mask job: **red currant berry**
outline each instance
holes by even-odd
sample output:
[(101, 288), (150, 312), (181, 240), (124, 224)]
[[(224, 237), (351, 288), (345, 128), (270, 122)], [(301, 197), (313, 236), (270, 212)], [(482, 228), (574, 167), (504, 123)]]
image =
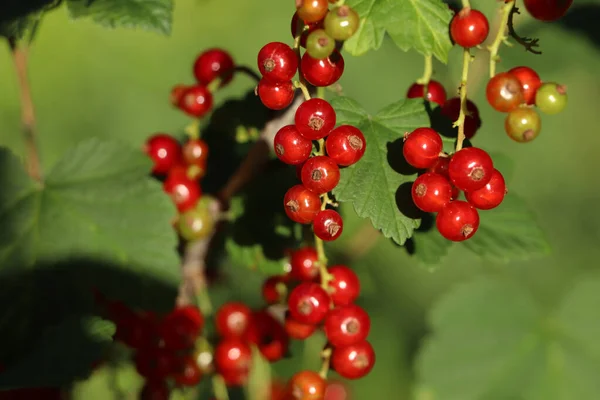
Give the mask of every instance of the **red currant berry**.
[(494, 109), (500, 112), (510, 112), (525, 102), (522, 85), (518, 78), (510, 73), (506, 72), (499, 73), (489, 80), (486, 89), (486, 96), (489, 103)]
[(335, 161), (338, 165), (347, 166), (354, 164), (360, 160), (364, 154), (366, 149), (366, 141), (362, 132), (356, 127), (349, 125), (341, 125), (333, 130), (329, 135), (326, 141), (326, 149), (327, 155)]
[(192, 387), (197, 385), (201, 382), (202, 374), (197, 362), (193, 357), (185, 357), (181, 363), (181, 368), (174, 374), (173, 378), (177, 385), (181, 386), (185, 386)]
[(213, 99), (212, 95), (205, 86), (199, 85), (188, 88), (183, 94), (179, 103), (179, 108), (190, 116), (198, 118), (202, 117), (212, 110), (213, 103)]
[(326, 387), (326, 382), (317, 372), (305, 370), (297, 373), (289, 380), (289, 391), (293, 399), (302, 400), (321, 400), (323, 399)]
[[(467, 98), (466, 103), (467, 114), (465, 115), (464, 128), (464, 133), (466, 138), (471, 139), (480, 128), (482, 123), (477, 106)], [(460, 104), (461, 102), (459, 96), (446, 101), (441, 108), (441, 113), (447, 117), (452, 122), (458, 120), (460, 113)], [(459, 128), (455, 128), (456, 131)]]
[[(170, 392), (168, 386), (164, 381), (158, 380), (156, 381), (152, 380), (150, 381), (146, 381), (140, 392), (140, 400), (169, 400), (170, 396)], [(47, 397), (42, 397), (47, 399)]]
[(442, 140), (439, 134), (433, 129), (423, 127), (425, 128), (417, 128), (406, 137), (403, 148), (403, 154), (407, 162), (415, 168), (428, 168), (434, 165), (438, 158), (443, 148)]
[(351, 398), (350, 390), (348, 386), (342, 382), (337, 381), (328, 381), (325, 393), (324, 400), (350, 400)]
[(252, 351), (246, 341), (234, 338), (228, 338), (220, 341), (216, 347), (214, 353), (214, 359), (217, 372), (223, 376), (227, 384), (233, 386), (242, 385), (247, 379), (252, 360)]
[(306, 39), (306, 51), (312, 58), (319, 59), (324, 59), (328, 57), (332, 54), (335, 49), (336, 44), (335, 40), (328, 35), (325, 30), (321, 29), (316, 29), (309, 34)]
[(296, 5), (298, 17), (306, 23), (312, 23), (320, 21), (325, 17), (328, 11), (328, 0), (296, 0)]
[(251, 324), (244, 338), (248, 342), (256, 345), (262, 354), (268, 361), (273, 362), (277, 361), (284, 357), (288, 350), (289, 344), (289, 337), (282, 324), (266, 311), (260, 311), (253, 314)]
[(203, 85), (207, 85), (215, 79), (221, 77), (221, 86), (225, 85), (231, 81), (233, 77), (233, 71), (235, 64), (233, 59), (229, 53), (221, 49), (213, 48), (205, 51), (199, 55), (194, 64), (193, 71), (198, 82)]
[(318, 87), (324, 87), (332, 85), (337, 82), (342, 75), (344, 70), (344, 60), (339, 51), (335, 50), (330, 56), (324, 59), (317, 59), (310, 57), (307, 52), (302, 56), (301, 63), (301, 70), (304, 77), (311, 85)]
[(154, 164), (152, 172), (161, 175), (167, 174), (171, 168), (179, 163), (181, 159), (181, 148), (179, 142), (170, 135), (160, 133), (154, 135), (147, 139), (143, 149), (146, 154), (151, 158)]
[(539, 134), (541, 130), (541, 119), (537, 111), (533, 108), (524, 107), (520, 107), (508, 113), (505, 120), (505, 130), (509, 137), (515, 141), (521, 143), (529, 142), (535, 139)]
[(318, 254), (314, 248), (306, 246), (298, 249), (292, 252), (290, 257), (291, 271), (292, 277), (300, 281), (312, 281), (318, 277), (319, 273), (319, 267), (317, 263), (318, 259)]
[(304, 186), (308, 189), (318, 194), (326, 193), (334, 189), (340, 181), (340, 171), (338, 166), (332, 158), (325, 156), (316, 156), (308, 159), (302, 168), (301, 175), (301, 179)]
[(280, 110), (289, 106), (292, 102), (294, 98), (294, 88), (291, 81), (283, 82), (273, 82), (263, 78), (260, 81), (257, 87), (257, 93), (262, 102), (267, 108), (275, 110)]
[(342, 265), (335, 265), (327, 269), (332, 278), (328, 283), (328, 287), (331, 299), (336, 306), (345, 306), (354, 302), (358, 297), (360, 293), (360, 282), (358, 276), (349, 267)]
[(301, 164), (309, 158), (312, 150), (312, 142), (304, 137), (300, 133), (295, 125), (287, 125), (280, 129), (275, 136), (274, 141), (274, 147), (277, 157), (286, 164), (295, 165)]
[(202, 331), (204, 324), (204, 319), (199, 309), (194, 306), (183, 306), (175, 309), (168, 314), (161, 323), (160, 330), (160, 335), (166, 349), (175, 350), (181, 350), (191, 348)]
[(137, 372), (143, 377), (149, 380), (161, 380), (166, 378), (174, 372), (175, 372), (176, 363), (176, 359), (174, 354), (171, 350), (159, 348), (147, 348), (139, 350), (135, 353), (134, 360)]
[(115, 334), (115, 339), (119, 340), (131, 348), (138, 349), (148, 348), (154, 346), (158, 341), (158, 336), (156, 333), (158, 324), (156, 320), (148, 316), (131, 313), (125, 318), (124, 314), (122, 319), (117, 319), (117, 331)]
[(416, 206), (421, 210), (425, 212), (438, 212), (447, 204), (451, 201), (452, 195), (452, 187), (448, 179), (442, 175), (429, 172), (418, 177), (413, 184), (412, 189), (412, 198)]
[(488, 153), (481, 149), (473, 147), (468, 148), (464, 148), (455, 153), (451, 159), (449, 165), (449, 176), (452, 183), (459, 189), (467, 192), (477, 190), (484, 187), (490, 180), (494, 169), (492, 160)]
[(543, 21), (554, 21), (564, 16), (572, 4), (574, 0), (524, 0), (524, 4), (528, 12), (536, 19)]
[(503, 200), (506, 193), (506, 186), (505, 181), (502, 175), (498, 170), (494, 169), (490, 181), (482, 188), (478, 190), (466, 193), (466, 199), (471, 205), (479, 209), (484, 210), (492, 209), (500, 205)]
[[(428, 172), (430, 172), (444, 176), (445, 178), (449, 180), (449, 164), (452, 157), (440, 157), (434, 166), (428, 169)], [(457, 199), (461, 191), (453, 185), (451, 183), (452, 193), (451, 200)]]
[(450, 33), (454, 42), (460, 46), (466, 48), (471, 48), (482, 44), (486, 39), (489, 33), (489, 23), (485, 15), (478, 10), (474, 10), (469, 7), (465, 7), (457, 14), (453, 18), (450, 25)]
[(183, 95), (188, 88), (188, 85), (178, 84), (172, 88), (170, 96), (170, 102), (173, 106), (177, 107)]
[(366, 339), (370, 331), (371, 323), (369, 316), (365, 310), (357, 305), (353, 304), (335, 308), (329, 312), (324, 321), (324, 331), (329, 342), (335, 347), (341, 347), (359, 343)]
[(295, 320), (288, 315), (285, 320), (284, 328), (289, 336), (290, 337), (297, 340), (304, 340), (311, 336), (316, 330), (317, 326), (312, 324), (304, 324), (299, 322)]
[(264, 281), (262, 287), (261, 291), (263, 299), (269, 304), (274, 304), (279, 303), (285, 298), (287, 293), (286, 278), (280, 275), (276, 275), (268, 278)]
[(318, 140), (327, 136), (335, 126), (336, 122), (336, 114), (330, 103), (325, 100), (318, 98), (313, 98), (302, 103), (298, 108), (295, 114), (295, 124), (301, 134), (308, 140)]
[(313, 221), (313, 229), (316, 236), (322, 240), (327, 241), (332, 241), (337, 239), (343, 233), (343, 222), (342, 218), (337, 211), (328, 209), (319, 212)]
[[(430, 80), (428, 84), (426, 85), (415, 83), (409, 87), (406, 97), (410, 99), (415, 98), (426, 98), (428, 101), (436, 103), (443, 106), (446, 101), (447, 95), (445, 89), (442, 84), (434, 80)], [(425, 93), (425, 88), (427, 85), (427, 93)]]
[(302, 185), (295, 185), (287, 191), (284, 197), (284, 207), (286, 214), (292, 221), (303, 224), (308, 224), (312, 222), (320, 210), (321, 202), (319, 196)]
[(334, 348), (331, 357), (331, 365), (338, 374), (344, 378), (349, 379), (358, 379), (368, 374), (372, 369), (375, 363), (375, 353), (370, 343), (367, 340), (347, 346)]
[(183, 145), (182, 150), (184, 162), (188, 165), (197, 165), (204, 168), (206, 164), (209, 149), (207, 143), (201, 139), (190, 139)]
[(568, 99), (567, 89), (565, 85), (560, 84), (553, 82), (545, 82), (537, 89), (535, 100), (535, 104), (539, 111), (545, 114), (552, 115), (562, 112), (567, 105)]
[(290, 81), (296, 74), (299, 61), (296, 52), (286, 44), (281, 42), (271, 42), (262, 47), (258, 54), (257, 61), (259, 70), (263, 77), (274, 82), (283, 82)]
[(288, 299), (288, 304), (290, 315), (292, 318), (301, 323), (315, 325), (323, 321), (329, 310), (330, 302), (329, 294), (317, 283), (303, 282), (292, 290)]
[(239, 302), (229, 302), (222, 305), (217, 312), (215, 318), (215, 324), (217, 332), (221, 337), (228, 338), (238, 338), (244, 335), (250, 325), (252, 317), (252, 312), (250, 308), (244, 304)]
[(437, 215), (436, 220), (436, 225), (438, 230), (442, 236), (449, 240), (457, 242), (467, 240), (475, 234), (479, 226), (479, 216), (477, 210), (467, 202), (458, 200), (448, 203)]
[(518, 66), (520, 67), (515, 67), (508, 71), (511, 74), (517, 78), (521, 84), (525, 103), (529, 105), (535, 104), (535, 96), (538, 89), (541, 85), (541, 80), (539, 75), (532, 68), (525, 66)]
[(179, 212), (184, 212), (190, 210), (195, 207), (202, 193), (200, 186), (197, 181), (192, 180), (186, 176), (188, 175), (177, 171), (172, 171), (167, 177), (163, 184), (163, 188), (166, 193), (170, 195)]

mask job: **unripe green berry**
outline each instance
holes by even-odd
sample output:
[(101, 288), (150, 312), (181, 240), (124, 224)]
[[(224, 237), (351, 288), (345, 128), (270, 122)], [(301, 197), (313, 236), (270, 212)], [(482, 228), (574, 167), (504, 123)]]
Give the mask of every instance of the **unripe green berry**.
[(309, 56), (315, 59), (325, 59), (331, 55), (335, 48), (335, 40), (328, 35), (325, 30), (321, 29), (317, 29), (309, 34), (307, 39), (306, 46), (306, 51), (308, 52)]
[(566, 88), (565, 86), (552, 82), (548, 82), (542, 84), (537, 90), (535, 98), (535, 104), (541, 112), (548, 115), (557, 114), (563, 111), (567, 104), (568, 98)]
[(324, 28), (328, 35), (334, 39), (340, 41), (344, 41), (350, 38), (359, 28), (360, 19), (357, 13), (350, 7), (346, 5), (341, 5), (343, 6), (333, 8), (328, 12), (324, 20)]
[(207, 237), (214, 230), (215, 221), (213, 216), (209, 207), (212, 198), (208, 196), (203, 196), (195, 208), (180, 214), (177, 224), (177, 229), (182, 238), (187, 241), (199, 240)]
[(509, 137), (517, 142), (523, 143), (532, 141), (534, 139), (539, 135), (541, 128), (541, 120), (539, 115), (534, 108), (527, 107), (520, 107), (509, 112), (505, 120), (505, 130)]

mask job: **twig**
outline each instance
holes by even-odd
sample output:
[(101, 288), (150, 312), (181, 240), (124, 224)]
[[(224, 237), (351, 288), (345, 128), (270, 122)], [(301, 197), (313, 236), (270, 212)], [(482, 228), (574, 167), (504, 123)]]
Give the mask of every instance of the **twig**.
[(464, 127), (465, 118), (467, 113), (466, 105), (467, 93), (467, 84), (469, 68), (469, 65), (472, 60), (471, 55), (469, 49), (464, 48), (463, 53), (463, 64), (461, 80), (459, 92), (460, 96), (460, 113), (457, 121), (454, 122), (453, 127), (458, 127), (458, 134), (456, 146), (456, 150), (457, 152), (462, 149), (463, 143), (465, 138)]
[[(424, 72), (422, 77), (418, 79), (417, 79), (416, 83), (423, 85), (428, 85), (431, 79), (431, 78), (433, 71), (433, 64), (432, 55), (428, 55), (424, 57), (425, 64), (424, 62)], [(426, 86), (424, 89), (424, 93), (427, 93), (427, 89)]]
[(519, 10), (515, 5), (509, 14), (507, 26), (509, 35), (525, 48), (525, 50), (538, 55), (542, 54), (542, 52), (534, 49), (535, 47), (539, 47), (539, 38), (534, 38), (522, 37), (515, 31), (513, 19), (515, 14), (520, 14)]
[(505, 30), (507, 29), (509, 16), (511, 15), (513, 9), (515, 4), (515, 0), (510, 0), (502, 5), (500, 9), (501, 13), (501, 18), (500, 23), (497, 34), (492, 44), (487, 48), (490, 52), (490, 77), (494, 77), (496, 69), (496, 64), (500, 59), (498, 55), (498, 52), (501, 44), (507, 40), (507, 36), (505, 34)]
[(322, 352), (322, 365), (319, 374), (323, 379), (327, 379), (327, 377), (330, 367), (330, 363), (332, 352), (332, 348), (328, 345)]

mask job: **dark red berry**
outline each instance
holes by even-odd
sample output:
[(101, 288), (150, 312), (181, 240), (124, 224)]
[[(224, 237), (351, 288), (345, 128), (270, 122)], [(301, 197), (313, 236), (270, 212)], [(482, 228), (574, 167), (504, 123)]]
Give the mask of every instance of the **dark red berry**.
[(252, 317), (252, 312), (250, 308), (244, 304), (239, 302), (229, 302), (222, 305), (216, 313), (215, 320), (216, 330), (221, 337), (228, 338), (238, 338), (244, 335), (250, 325)]
[(297, 321), (289, 316), (286, 316), (285, 321), (284, 327), (289, 337), (298, 340), (304, 340), (311, 336), (316, 330), (317, 326), (312, 324), (307, 324), (301, 323)]
[(204, 319), (199, 309), (194, 306), (183, 306), (175, 309), (168, 314), (163, 320), (160, 327), (160, 334), (164, 347), (171, 350), (180, 350), (192, 348), (197, 338), (201, 334), (204, 324)]
[(295, 185), (287, 191), (284, 197), (284, 208), (287, 216), (295, 222), (303, 224), (308, 224), (312, 222), (319, 211), (320, 211), (321, 203), (320, 199), (317, 193), (309, 190), (303, 185)]
[[(445, 89), (442, 84), (434, 80), (430, 80), (428, 84), (426, 85), (415, 83), (408, 89), (406, 97), (410, 99), (411, 98), (426, 98), (428, 101), (436, 103), (441, 106), (445, 103), (447, 95)], [(425, 87), (427, 87), (427, 93), (425, 93)]]
[(143, 149), (146, 154), (151, 158), (154, 164), (152, 172), (161, 175), (167, 174), (171, 168), (180, 162), (182, 156), (181, 151), (181, 147), (178, 141), (173, 137), (167, 134), (160, 133), (154, 135), (147, 139)]
[(360, 281), (356, 273), (346, 266), (342, 265), (335, 265), (327, 269), (332, 278), (328, 283), (328, 287), (331, 299), (336, 306), (343, 306), (351, 304), (358, 298), (360, 291)]
[(313, 247), (306, 246), (293, 251), (290, 256), (291, 272), (292, 277), (300, 281), (311, 281), (315, 279), (319, 276), (318, 255), (316, 251)]
[(437, 215), (436, 220), (437, 228), (441, 235), (447, 239), (453, 241), (463, 241), (468, 239), (475, 234), (479, 226), (479, 216), (477, 210), (467, 202), (458, 200), (448, 203)]
[(294, 98), (294, 87), (291, 81), (283, 82), (273, 82), (263, 78), (260, 81), (257, 87), (257, 93), (261, 100), (261, 101), (267, 108), (275, 110), (280, 110), (289, 106), (292, 102)]
[(343, 222), (342, 218), (337, 211), (329, 209), (318, 212), (313, 222), (313, 229), (316, 236), (322, 240), (327, 241), (332, 241), (337, 239), (343, 233)]
[(163, 188), (166, 193), (170, 195), (179, 212), (184, 212), (195, 207), (202, 193), (200, 186), (197, 181), (190, 179), (185, 172), (178, 170), (173, 170), (167, 177), (163, 184)]
[(370, 343), (367, 340), (347, 346), (334, 348), (331, 357), (331, 365), (340, 376), (347, 379), (357, 379), (365, 376), (371, 371), (375, 363), (375, 353)]
[(452, 187), (447, 177), (439, 174), (428, 172), (418, 177), (413, 184), (412, 189), (412, 198), (416, 206), (423, 211), (428, 212), (437, 212), (450, 202), (452, 197)]
[(466, 193), (466, 198), (469, 203), (478, 209), (487, 210), (492, 209), (500, 205), (502, 202), (506, 193), (506, 186), (505, 181), (502, 175), (498, 170), (494, 169), (491, 179), (483, 188), (470, 192)]
[(204, 140), (200, 139), (190, 139), (184, 144), (182, 148), (183, 158), (186, 164), (191, 165), (197, 165), (205, 168), (208, 155), (208, 146)]
[(312, 23), (320, 21), (325, 17), (328, 11), (328, 0), (295, 0), (298, 17), (306, 23)]
[(135, 352), (134, 361), (137, 372), (142, 376), (148, 380), (161, 380), (166, 378), (174, 372), (176, 368), (176, 360), (175, 355), (171, 350), (163, 348), (147, 348)]
[[(482, 123), (477, 106), (470, 100), (466, 98), (466, 108), (467, 112), (465, 116), (464, 127), (464, 134), (467, 139), (471, 139), (480, 128)], [(459, 97), (455, 97), (446, 101), (441, 108), (441, 113), (447, 117), (452, 123), (459, 119), (460, 112), (460, 104), (461, 102)], [(456, 131), (458, 128), (455, 128)]]
[(288, 386), (289, 393), (291, 394), (291, 399), (298, 400), (323, 400), (326, 387), (326, 382), (317, 372), (306, 370), (296, 373), (290, 380)]
[(366, 141), (362, 132), (356, 127), (349, 125), (341, 125), (333, 130), (329, 135), (326, 141), (326, 149), (327, 155), (335, 161), (338, 165), (347, 166), (354, 164), (360, 160), (364, 154), (366, 149)]
[(114, 320), (117, 326), (117, 329), (115, 335), (115, 339), (120, 341), (131, 348), (136, 349), (149, 348), (156, 345), (159, 339), (157, 332), (158, 323), (152, 316), (130, 313), (128, 316), (122, 315), (122, 317)]
[(403, 148), (403, 154), (407, 162), (415, 168), (428, 168), (435, 164), (443, 148), (443, 143), (439, 134), (434, 129), (424, 127), (422, 128), (417, 128), (406, 137)]
[(526, 66), (518, 66), (520, 67), (515, 67), (508, 71), (511, 74), (517, 78), (521, 84), (524, 100), (526, 104), (531, 105), (535, 104), (535, 99), (537, 90), (542, 85), (541, 79), (537, 72), (531, 68)]
[(293, 16), (291, 22), (291, 27), (292, 37), (295, 38), (301, 31), (300, 43), (301, 47), (305, 48), (307, 44), (307, 39), (310, 34), (316, 30), (323, 28), (323, 20), (318, 21), (313, 23), (306, 23), (299, 18), (297, 12)]
[(274, 82), (284, 82), (292, 80), (297, 71), (299, 62), (297, 54), (291, 47), (284, 43), (280, 42), (271, 42), (262, 47), (258, 54), (257, 61), (259, 70), (263, 77)]
[(274, 149), (277, 156), (284, 163), (292, 165), (297, 165), (306, 161), (310, 156), (312, 149), (312, 142), (308, 139), (301, 135), (296, 125), (287, 125), (280, 129), (275, 136), (274, 141)]
[(189, 88), (183, 93), (179, 103), (179, 108), (187, 114), (193, 117), (199, 118), (202, 117), (212, 110), (213, 103), (213, 99), (212, 95), (204, 85), (197, 85)]
[(262, 296), (265, 301), (269, 304), (274, 304), (279, 303), (285, 298), (287, 293), (286, 278), (280, 275), (271, 276), (264, 281), (261, 290)]
[(282, 324), (266, 311), (260, 311), (253, 314), (252, 321), (248, 330), (244, 337), (245, 340), (257, 346), (259, 350), (266, 359), (271, 362), (277, 361), (284, 357), (288, 350), (289, 344), (289, 337)]
[(521, 83), (515, 75), (507, 72), (499, 73), (489, 80), (486, 89), (486, 96), (489, 103), (494, 109), (500, 112), (509, 112), (515, 109), (525, 102), (525, 100)]
[(479, 45), (483, 43), (489, 34), (489, 23), (485, 15), (478, 10), (474, 10), (468, 7), (465, 7), (457, 14), (453, 18), (450, 25), (450, 33), (453, 40), (458, 45), (465, 48), (471, 48)]
[(221, 86), (225, 85), (231, 81), (233, 77), (233, 69), (235, 65), (234, 61), (229, 53), (221, 49), (213, 48), (205, 51), (199, 55), (194, 64), (193, 71), (198, 82), (203, 85), (207, 85), (215, 79), (219, 77), (221, 78)]
[(216, 347), (214, 353), (214, 360), (216, 369), (223, 377), (228, 385), (234, 386), (243, 385), (247, 379), (252, 360), (252, 351), (246, 341), (235, 338), (227, 338), (220, 341)]
[(324, 330), (328, 341), (335, 347), (347, 346), (361, 342), (366, 339), (369, 333), (371, 325), (369, 316), (365, 310), (357, 305), (351, 304), (351, 305), (339, 307), (330, 310), (324, 321)]
[(324, 87), (332, 85), (337, 82), (342, 75), (344, 70), (344, 60), (339, 51), (335, 50), (330, 56), (324, 59), (316, 59), (309, 56), (308, 53), (304, 53), (301, 60), (301, 70), (304, 77), (311, 85), (318, 87)]
[(202, 373), (196, 359), (188, 356), (183, 359), (180, 363), (181, 366), (178, 370), (173, 376), (175, 383), (180, 386), (186, 386), (190, 387), (198, 385), (200, 382), (202, 377)]
[(449, 177), (452, 183), (459, 189), (467, 192), (477, 190), (484, 187), (490, 180), (494, 169), (492, 160), (488, 153), (481, 149), (473, 147), (468, 148), (464, 148), (455, 153), (451, 159), (449, 165)]
[[(170, 396), (170, 392), (169, 388), (165, 382), (161, 380), (147, 380), (141, 390), (140, 395), (140, 400), (169, 400)], [(47, 397), (43, 397), (43, 398), (48, 400)]]
[(318, 194), (326, 193), (334, 189), (340, 181), (340, 171), (338, 166), (332, 158), (325, 156), (316, 156), (308, 159), (302, 168), (301, 175), (301, 179), (304, 186), (308, 189)]
[(182, 96), (188, 88), (188, 85), (178, 84), (172, 88), (170, 96), (170, 102), (173, 106), (177, 107), (178, 106)]
[(324, 319), (329, 310), (330, 304), (330, 298), (326, 291), (317, 283), (303, 282), (292, 290), (288, 299), (288, 304), (290, 316), (300, 323), (309, 324), (318, 324)]
[(298, 108), (295, 114), (295, 124), (301, 134), (308, 140), (318, 140), (327, 136), (335, 126), (336, 122), (336, 114), (330, 103), (325, 100), (318, 98), (312, 98), (302, 103)]
[(574, 0), (524, 0), (524, 4), (528, 12), (536, 19), (543, 21), (554, 21), (564, 16), (572, 4)]
[[(434, 165), (428, 169), (428, 172), (439, 174), (443, 176), (449, 180), (449, 164), (452, 157), (440, 157)], [(461, 191), (451, 183), (450, 184), (452, 189), (452, 193), (451, 200), (457, 199)]]

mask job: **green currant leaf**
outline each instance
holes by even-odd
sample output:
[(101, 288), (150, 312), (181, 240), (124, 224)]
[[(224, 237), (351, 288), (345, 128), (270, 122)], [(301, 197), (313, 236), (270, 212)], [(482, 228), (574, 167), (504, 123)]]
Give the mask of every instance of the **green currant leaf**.
[(600, 390), (597, 372), (600, 368), (600, 346), (597, 341), (600, 325), (594, 311), (600, 306), (600, 279), (596, 277), (579, 283), (569, 291), (555, 310), (546, 311), (534, 301), (528, 292), (512, 282), (482, 278), (463, 285), (446, 295), (432, 310), (429, 318), (432, 331), (418, 357), (417, 368), (421, 390), (428, 393), (429, 399), (460, 400), (502, 399), (555, 400), (594, 398)]
[(252, 346), (252, 362), (248, 379), (248, 382), (245, 386), (246, 398), (249, 400), (260, 400), (270, 398), (271, 394), (271, 365), (260, 352), (256, 346)]
[(361, 24), (355, 35), (345, 42), (344, 49), (354, 56), (361, 55), (372, 49), (377, 49), (381, 47), (385, 33), (389, 35), (400, 49), (406, 51), (413, 48), (423, 55), (433, 55), (442, 62), (446, 63), (448, 59), (448, 54), (452, 46), (448, 29), (452, 14), (447, 5), (440, 0), (400, 0), (392, 2), (385, 0), (349, 0), (345, 3), (354, 8), (361, 17)]
[[(426, 230), (420, 230), (424, 227), (422, 226), (415, 231), (412, 237), (405, 245), (406, 250), (420, 262), (426, 265), (434, 265), (439, 264), (442, 259), (446, 255), (454, 243), (442, 237), (434, 226)], [(435, 216), (432, 215), (427, 217), (431, 219), (431, 223), (435, 225)]]
[[(401, 246), (411, 236), (420, 223), (420, 219), (412, 214), (414, 207), (409, 191), (404, 190), (417, 177), (412, 169), (405, 170), (395, 164), (403, 159), (401, 148), (404, 134), (422, 126), (429, 126), (429, 121), (421, 99), (403, 100), (392, 104), (383, 109), (373, 117), (368, 116), (366, 111), (358, 109), (357, 104), (342, 97), (335, 97), (331, 102), (337, 113), (339, 124), (351, 123), (361, 130), (365, 136), (367, 144), (364, 156), (358, 163), (342, 170), (340, 184), (333, 190), (337, 200), (352, 202), (355, 210), (360, 217), (370, 219), (374, 227), (381, 230), (385, 237), (391, 238)], [(348, 122), (343, 118), (350, 115)], [(356, 118), (360, 114), (362, 119)]]
[(167, 35), (171, 34), (171, 28), (173, 15), (173, 0), (67, 0), (67, 4), (71, 17), (75, 19), (89, 17), (101, 25), (111, 28), (123, 27), (126, 28), (136, 28), (161, 33)]

